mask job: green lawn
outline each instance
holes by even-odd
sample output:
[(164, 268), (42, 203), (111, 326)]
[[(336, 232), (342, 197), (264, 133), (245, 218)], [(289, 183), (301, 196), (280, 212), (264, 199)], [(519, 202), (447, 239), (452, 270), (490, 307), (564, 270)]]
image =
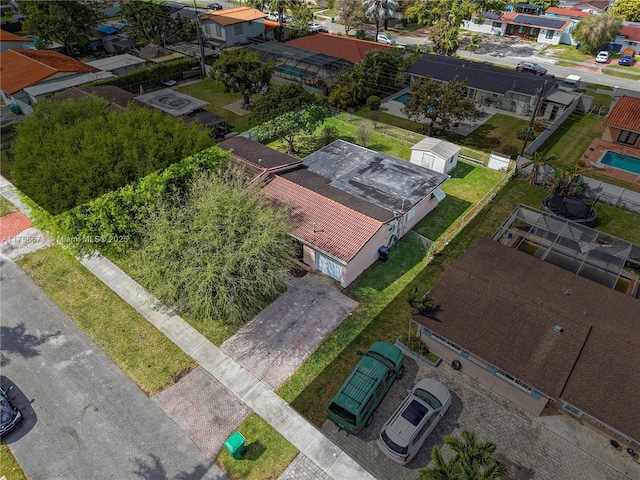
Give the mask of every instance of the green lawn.
[(257, 480), (278, 478), (299, 452), (299, 451), (256, 414), (251, 414), (237, 429), (246, 439), (246, 451), (240, 460), (235, 460), (228, 452), (226, 448), (222, 448), (219, 453), (216, 462), (226, 473), (231, 480)]
[(16, 460), (7, 444), (3, 440), (0, 444), (0, 474), (10, 480), (28, 480), (22, 469)]
[(572, 45), (551, 45), (547, 47), (541, 52), (544, 56), (553, 57), (565, 60), (571, 60), (581, 62), (594, 58), (594, 56), (577, 49)]
[(603, 68), (602, 72), (607, 75), (616, 77), (621, 78), (636, 80), (640, 80), (640, 74), (636, 73), (632, 73), (628, 70), (633, 67), (627, 67), (615, 65)]
[(175, 383), (181, 376), (194, 368), (197, 364), (158, 330), (58, 245), (54, 245), (26, 256), (17, 262), (58, 306), (148, 395), (152, 395)]
[(224, 108), (224, 106), (242, 99), (242, 95), (233, 93), (224, 93), (224, 89), (220, 84), (209, 79), (204, 79), (202, 81), (181, 87), (175, 89), (180, 92), (210, 103), (205, 109), (217, 115), (227, 118), (229, 129), (236, 132), (241, 133), (249, 129), (248, 119), (248, 115), (240, 116)]
[(600, 117), (593, 115), (574, 113), (560, 126), (541, 147), (539, 151), (546, 152), (547, 156), (553, 156), (557, 157), (557, 165), (563, 166), (573, 164), (580, 160), (593, 140), (601, 137), (604, 130), (604, 117)]
[(521, 150), (522, 141), (517, 139), (516, 134), (517, 130), (527, 125), (527, 120), (514, 117), (502, 114), (495, 114), (487, 121), (481, 125), (468, 136), (464, 136), (453, 133), (449, 133), (443, 136), (443, 138), (462, 147), (467, 147), (485, 152), (495, 151), (509, 153), (514, 150), (518, 152)]
[(16, 211), (17, 211), (17, 208), (3, 196), (0, 196), (0, 216), (2, 216), (7, 215)]

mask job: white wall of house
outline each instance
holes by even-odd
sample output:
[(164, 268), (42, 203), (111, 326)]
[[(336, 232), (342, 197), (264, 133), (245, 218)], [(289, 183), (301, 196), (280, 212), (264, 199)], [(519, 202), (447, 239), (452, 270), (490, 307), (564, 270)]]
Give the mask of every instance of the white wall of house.
[(622, 35), (618, 35), (612, 43), (622, 45), (620, 52), (624, 51), (626, 49), (630, 49), (634, 50), (635, 54), (640, 54), (640, 42), (635, 41), (628, 39)]
[(472, 20), (467, 20), (462, 23), (462, 28), (470, 31), (474, 32), (497, 35), (501, 36), (505, 34), (506, 27), (506, 23), (493, 20), (485, 19), (483, 23), (480, 23), (478, 19), (470, 19)]
[(226, 47), (247, 43), (249, 38), (260, 36), (264, 34), (265, 30), (263, 18), (255, 20), (243, 22), (225, 26), (224, 27), (212, 21), (203, 21), (201, 28), (206, 38), (210, 38), (225, 44)]
[(222, 42), (226, 41), (226, 32), (224, 27), (217, 23), (210, 21), (203, 21), (201, 27), (204, 37), (214, 39), (218, 41)]
[(537, 43), (543, 43), (548, 44), (557, 45), (561, 43), (560, 41), (562, 37), (562, 32), (557, 30), (545, 29), (540, 29), (537, 39)]

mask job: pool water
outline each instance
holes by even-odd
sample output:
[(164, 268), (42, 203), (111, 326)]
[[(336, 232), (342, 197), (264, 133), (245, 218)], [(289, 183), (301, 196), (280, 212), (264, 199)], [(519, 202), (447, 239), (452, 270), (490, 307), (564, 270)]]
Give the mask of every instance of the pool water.
[(611, 151), (606, 151), (600, 160), (600, 163), (608, 165), (612, 167), (628, 171), (629, 172), (640, 175), (640, 159), (635, 157)]
[(411, 94), (409, 93), (405, 93), (395, 98), (394, 100), (401, 103), (408, 104), (409, 100), (410, 100)]

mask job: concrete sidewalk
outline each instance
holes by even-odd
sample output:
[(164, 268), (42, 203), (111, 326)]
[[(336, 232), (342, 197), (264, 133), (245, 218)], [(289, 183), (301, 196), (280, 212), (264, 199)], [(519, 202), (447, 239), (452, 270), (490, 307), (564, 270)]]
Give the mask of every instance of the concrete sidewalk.
[(348, 455), (339, 448), (319, 430), (300, 415), (283, 400), (251, 374), (230, 358), (182, 319), (172, 313), (121, 270), (100, 254), (82, 260), (82, 264), (155, 326), (251, 409), (268, 423), (327, 475), (335, 479), (370, 479), (374, 478)]

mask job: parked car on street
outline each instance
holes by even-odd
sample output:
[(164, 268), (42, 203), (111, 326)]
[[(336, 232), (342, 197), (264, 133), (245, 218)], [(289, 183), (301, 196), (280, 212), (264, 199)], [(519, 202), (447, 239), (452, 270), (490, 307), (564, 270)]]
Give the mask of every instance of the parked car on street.
[(318, 23), (314, 22), (309, 22), (309, 26), (311, 34), (312, 33), (316, 33), (320, 32), (323, 28), (321, 27), (323, 26)]
[(607, 63), (609, 59), (609, 52), (605, 51), (600, 51), (596, 57), (595, 61), (598, 63)]
[(452, 402), (451, 392), (440, 382), (434, 379), (421, 379), (413, 388), (382, 428), (377, 441), (378, 446), (386, 456), (395, 462), (404, 465), (411, 461), (416, 455), (429, 435), (435, 428), (448, 410)]
[(223, 6), (221, 4), (217, 3), (211, 3), (207, 5), (207, 8), (210, 10), (222, 10), (223, 8)]
[(536, 63), (530, 62), (520, 62), (516, 67), (516, 71), (528, 72), (540, 75), (547, 75), (547, 69)]
[(13, 430), (22, 420), (22, 414), (9, 400), (5, 391), (0, 387), (0, 438)]
[(382, 33), (377, 35), (377, 42), (389, 45), (395, 45), (396, 41), (395, 40), (392, 36), (387, 34)]
[(619, 59), (618, 64), (622, 66), (632, 66), (635, 61), (635, 59), (633, 55), (629, 54), (623, 54), (621, 58)]

